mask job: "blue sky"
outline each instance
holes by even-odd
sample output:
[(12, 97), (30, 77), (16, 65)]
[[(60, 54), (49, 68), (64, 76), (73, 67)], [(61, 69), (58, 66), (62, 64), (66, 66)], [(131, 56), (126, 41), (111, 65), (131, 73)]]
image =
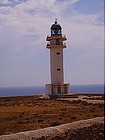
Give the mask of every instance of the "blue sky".
[(66, 42), (68, 47), (64, 51), (64, 69), (65, 81), (74, 84), (104, 84), (104, 0), (0, 0), (0, 87), (11, 86), (24, 86), (43, 85), (50, 82), (49, 50), (45, 48), (47, 43), (45, 40), (46, 36), (50, 34), (50, 27), (54, 22), (55, 16), (58, 20), (58, 22), (62, 27), (63, 34), (65, 34), (68, 40)]

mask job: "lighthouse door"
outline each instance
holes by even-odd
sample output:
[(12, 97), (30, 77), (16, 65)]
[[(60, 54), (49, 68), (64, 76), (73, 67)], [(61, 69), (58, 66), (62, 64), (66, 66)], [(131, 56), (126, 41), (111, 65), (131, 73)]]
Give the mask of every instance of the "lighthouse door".
[(52, 94), (54, 94), (54, 89), (52, 85)]
[(58, 94), (61, 94), (61, 87), (57, 87)]
[(67, 93), (68, 93), (67, 87), (64, 87), (64, 92)]

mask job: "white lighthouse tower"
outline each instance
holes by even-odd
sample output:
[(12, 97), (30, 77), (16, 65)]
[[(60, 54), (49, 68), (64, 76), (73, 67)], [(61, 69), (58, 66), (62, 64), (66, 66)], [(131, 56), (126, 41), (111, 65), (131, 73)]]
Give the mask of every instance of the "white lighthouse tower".
[(66, 36), (62, 35), (62, 30), (61, 26), (57, 23), (57, 19), (56, 19), (54, 24), (51, 27), (51, 36), (47, 36), (46, 42), (47, 40), (48, 42), (47, 46), (46, 48), (50, 49), (50, 64), (51, 80), (51, 84), (47, 84), (45, 85), (46, 89), (46, 92), (49, 94), (68, 94), (69, 92), (69, 84), (64, 83), (64, 78), (63, 61), (63, 49), (66, 48), (66, 44), (63, 42), (67, 40)]

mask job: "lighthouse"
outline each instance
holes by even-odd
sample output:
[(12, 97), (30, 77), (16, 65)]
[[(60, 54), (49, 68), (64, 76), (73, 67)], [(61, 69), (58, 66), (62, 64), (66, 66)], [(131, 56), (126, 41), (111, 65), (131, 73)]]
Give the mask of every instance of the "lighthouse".
[(64, 41), (68, 40), (67, 39), (65, 35), (62, 35), (62, 27), (57, 23), (57, 19), (56, 19), (54, 24), (51, 27), (51, 35), (49, 36), (47, 36), (46, 41), (48, 42), (46, 48), (50, 50), (50, 67), (51, 83), (45, 85), (47, 95), (48, 94), (68, 94), (69, 92), (69, 83), (64, 83), (64, 77), (63, 60), (63, 49), (67, 47), (65, 42)]

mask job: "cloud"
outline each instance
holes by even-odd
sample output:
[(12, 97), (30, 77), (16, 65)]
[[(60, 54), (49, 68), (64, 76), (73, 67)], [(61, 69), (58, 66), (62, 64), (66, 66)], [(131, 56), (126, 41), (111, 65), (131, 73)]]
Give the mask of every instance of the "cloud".
[(1, 5), (5, 4), (4, 5), (9, 4), (10, 4), (9, 0), (0, 0), (0, 4), (3, 4)]
[[(81, 46), (81, 47), (87, 44), (87, 43), (96, 42), (95, 45), (100, 46), (104, 44), (97, 43), (101, 41), (99, 39), (103, 40), (103, 31), (104, 33), (103, 27), (96, 25), (96, 19), (98, 18), (97, 15), (87, 15), (81, 14), (77, 12), (74, 9), (72, 15), (66, 16), (62, 16), (63, 14), (63, 10), (67, 8), (68, 5), (78, 2), (78, 0), (57, 1), (55, 0), (39, 0), (41, 1), (34, 0), (24, 1), (19, 0), (15, 0), (11, 2), (5, 0), (5, 1), (0, 2), (3, 4), (7, 4), (11, 3), (18, 4), (14, 7), (0, 7), (0, 23), (1, 33), (0, 33), (3, 38), (1, 40), (0, 48), (2, 48), (6, 51), (9, 52), (11, 51), (14, 55), (14, 52), (17, 52), (24, 53), (26, 46), (30, 45), (32, 48), (35, 44), (37, 51), (38, 51), (36, 44), (37, 45), (39, 45), (39, 43), (43, 42), (46, 35), (50, 32), (48, 27), (50, 27), (50, 25), (54, 20), (55, 16), (57, 16), (59, 20), (57, 20), (63, 23), (66, 33), (69, 33), (69, 36), (71, 40), (73, 40), (72, 46)], [(63, 4), (63, 8), (59, 6)], [(9, 46), (9, 44), (13, 44)], [(19, 48), (19, 44), (21, 44), (20, 46)], [(79, 44), (83, 44), (82, 46)]]
[[(98, 59), (101, 54), (103, 59), (104, 39), (104, 24), (100, 23), (98, 19), (100, 15), (98, 14), (86, 14), (78, 12), (73, 6), (80, 0), (14, 0), (10, 1), (6, 0), (0, 0), (0, 37), (1, 35), (0, 42), (0, 62), (4, 64), (3, 62), (10, 62), (14, 64), (18, 62), (22, 63), (26, 63), (31, 62), (39, 61), (40, 65), (42, 64), (41, 69), (45, 69), (45, 65), (49, 66), (49, 59), (46, 63), (46, 57), (49, 58), (49, 51), (46, 51), (45, 47), (47, 43), (46, 40), (46, 36), (50, 34), (50, 27), (53, 23), (56, 16), (60, 25), (62, 26), (63, 32), (67, 36), (68, 40), (66, 42), (68, 46), (67, 53), (67, 61), (74, 69), (75, 64), (74, 62), (81, 64), (80, 68), (82, 69), (82, 63), (85, 64), (90, 60), (94, 59), (97, 55)], [(69, 69), (69, 65), (66, 64), (68, 73), (71, 73)], [(90, 67), (90, 71), (94, 70), (93, 69), (92, 65), (86, 65)], [(44, 73), (49, 73), (49, 71), (44, 70)], [(75, 70), (71, 68), (71, 70), (74, 73)], [(74, 55), (76, 57), (70, 57)], [(81, 69), (81, 74), (83, 74), (82, 71)], [(31, 67), (30, 63), (29, 63), (30, 67)], [(74, 77), (76, 77), (73, 73)]]

